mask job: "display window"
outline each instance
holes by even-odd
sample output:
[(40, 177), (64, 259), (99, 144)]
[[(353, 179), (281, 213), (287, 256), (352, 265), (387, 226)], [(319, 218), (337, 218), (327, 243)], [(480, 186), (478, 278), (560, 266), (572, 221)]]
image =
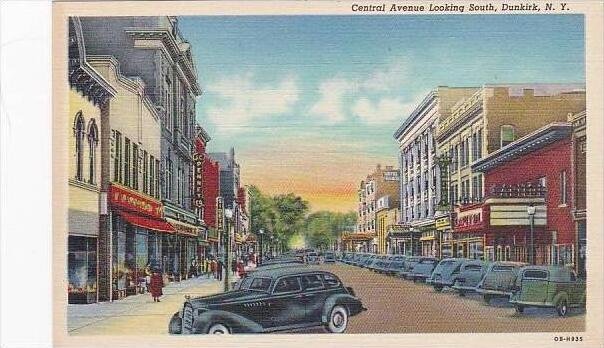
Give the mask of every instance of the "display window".
[(91, 303), (97, 301), (97, 238), (91, 237), (69, 236), (68, 241), (68, 303)]

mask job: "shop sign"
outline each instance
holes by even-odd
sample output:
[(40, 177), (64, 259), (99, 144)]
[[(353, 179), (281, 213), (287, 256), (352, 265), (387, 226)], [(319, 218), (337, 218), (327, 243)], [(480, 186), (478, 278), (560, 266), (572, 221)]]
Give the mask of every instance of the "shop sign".
[(193, 154), (194, 170), (194, 187), (193, 206), (198, 208), (202, 208), (203, 204), (203, 155), (198, 153)]
[(450, 224), (449, 217), (443, 217), (435, 220), (435, 228), (440, 231), (443, 230), (450, 229)]
[(173, 219), (167, 218), (166, 220), (173, 226), (176, 232), (177, 233), (191, 236), (195, 236), (195, 237), (199, 235), (199, 228), (195, 226), (184, 223), (178, 221)]
[(387, 171), (383, 173), (384, 179), (386, 181), (399, 181), (400, 179), (399, 172), (395, 171)]
[(455, 222), (455, 229), (466, 229), (474, 227), (482, 227), (483, 220), (482, 217), (482, 207), (480, 208), (474, 209), (458, 213), (457, 218)]
[(223, 198), (221, 197), (217, 197), (216, 200), (216, 227), (218, 231), (223, 231), (224, 229), (224, 205)]
[(160, 201), (144, 196), (128, 188), (112, 183), (109, 190), (109, 198), (112, 206), (147, 215), (152, 217), (159, 218), (163, 218), (163, 207)]

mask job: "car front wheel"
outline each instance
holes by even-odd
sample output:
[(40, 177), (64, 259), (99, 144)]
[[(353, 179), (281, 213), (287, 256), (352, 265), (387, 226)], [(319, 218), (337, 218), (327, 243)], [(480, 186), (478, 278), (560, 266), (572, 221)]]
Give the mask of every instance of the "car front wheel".
[(524, 307), (520, 305), (516, 305), (515, 308), (516, 313), (522, 314), (524, 311)]
[(559, 316), (564, 317), (568, 314), (568, 304), (566, 300), (564, 298), (557, 303), (556, 308), (557, 312)]
[(443, 286), (441, 285), (435, 285), (434, 287), (435, 291), (440, 292), (442, 292), (443, 288)]
[(334, 333), (342, 333), (346, 330), (348, 321), (348, 313), (345, 307), (337, 305), (332, 308), (329, 318), (329, 321), (326, 326), (327, 331)]
[(212, 324), (208, 330), (208, 334), (219, 334), (217, 335), (224, 334), (228, 334), (230, 333), (228, 328), (225, 325), (221, 324)]

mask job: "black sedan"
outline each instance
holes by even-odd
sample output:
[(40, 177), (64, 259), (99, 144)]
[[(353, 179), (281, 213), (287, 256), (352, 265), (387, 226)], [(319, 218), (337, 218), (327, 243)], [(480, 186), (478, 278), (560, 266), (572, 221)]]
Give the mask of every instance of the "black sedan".
[(356, 296), (352, 288), (344, 286), (340, 279), (332, 273), (309, 268), (282, 268), (264, 272), (255, 272), (243, 281), (239, 290), (231, 291), (216, 295), (187, 299), (180, 311), (174, 314), (169, 324), (169, 333), (174, 334), (218, 334), (241, 333), (262, 333), (297, 329), (309, 327), (323, 326), (328, 332), (341, 333), (345, 331), (350, 317), (358, 314), (365, 310), (361, 302)]

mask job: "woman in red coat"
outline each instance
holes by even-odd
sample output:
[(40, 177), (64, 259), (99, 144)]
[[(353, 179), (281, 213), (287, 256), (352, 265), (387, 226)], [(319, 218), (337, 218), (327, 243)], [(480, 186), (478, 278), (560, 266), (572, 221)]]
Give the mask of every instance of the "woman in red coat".
[(153, 298), (154, 302), (160, 302), (159, 297), (163, 295), (162, 291), (163, 285), (163, 280), (161, 274), (160, 274), (156, 271), (154, 271), (151, 277), (150, 286), (150, 291)]

